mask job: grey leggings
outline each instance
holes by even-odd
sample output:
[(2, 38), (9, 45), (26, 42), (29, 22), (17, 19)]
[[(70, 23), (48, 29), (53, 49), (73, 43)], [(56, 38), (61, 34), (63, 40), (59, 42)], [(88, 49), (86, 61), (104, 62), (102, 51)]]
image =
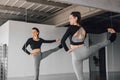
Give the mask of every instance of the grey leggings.
[(53, 49), (52, 49), (42, 52), (35, 56), (34, 57), (35, 72), (35, 80), (39, 80), (39, 73), (40, 61), (44, 59), (50, 55), (51, 54), (59, 50), (59, 48), (57, 47)]
[(107, 40), (96, 44), (89, 47), (88, 47), (84, 45), (78, 48), (74, 49), (74, 50), (72, 53), (71, 51), (72, 59), (73, 68), (78, 80), (84, 80), (83, 71), (83, 62), (86, 58), (87, 59), (93, 54), (101, 48), (102, 48), (108, 45), (110, 42), (111, 41)]

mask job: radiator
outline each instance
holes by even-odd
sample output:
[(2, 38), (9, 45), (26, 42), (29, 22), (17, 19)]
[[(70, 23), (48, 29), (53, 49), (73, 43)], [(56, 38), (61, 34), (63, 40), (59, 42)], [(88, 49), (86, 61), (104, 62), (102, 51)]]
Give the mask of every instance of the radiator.
[(8, 51), (7, 53), (8, 49), (8, 48), (6, 44), (2, 44), (4, 45), (0, 45), (0, 80), (7, 80), (7, 76), (8, 66), (8, 57), (7, 55)]

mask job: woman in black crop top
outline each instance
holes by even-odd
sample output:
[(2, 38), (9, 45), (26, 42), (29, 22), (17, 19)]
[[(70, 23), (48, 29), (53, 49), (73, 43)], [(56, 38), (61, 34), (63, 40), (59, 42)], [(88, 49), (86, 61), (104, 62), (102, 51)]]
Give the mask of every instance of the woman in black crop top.
[[(42, 52), (41, 51), (41, 47), (42, 43), (48, 43), (59, 42), (60, 40), (61, 39), (51, 40), (45, 40), (41, 38), (39, 38), (39, 29), (35, 28), (32, 28), (32, 35), (33, 37), (28, 39), (26, 43), (24, 44), (23, 48), (22, 48), (24, 52), (25, 52), (29, 55), (33, 55), (34, 56), (35, 64), (35, 80), (39, 80), (39, 71), (40, 61), (48, 56), (53, 53), (59, 50), (60, 48), (61, 47), (57, 47), (53, 49), (52, 49)], [(27, 47), (29, 44), (32, 50), (30, 53), (27, 49)]]
[[(75, 74), (76, 74), (78, 80), (84, 80), (83, 73), (83, 62), (84, 60), (90, 58), (88, 57), (94, 53), (94, 52), (99, 50), (101, 48), (106, 46), (110, 43), (115, 41), (116, 37), (116, 32), (113, 28), (109, 28), (103, 31), (103, 32), (107, 32), (111, 33), (111, 35), (109, 39), (110, 40), (106, 40), (102, 42), (88, 47), (84, 45), (84, 41), (86, 36), (86, 32), (84, 28), (81, 25), (81, 16), (80, 12), (72, 12), (69, 17), (69, 20), (70, 24), (61, 41), (61, 43), (65, 50), (66, 51), (70, 53), (71, 53), (72, 57), (72, 62)], [(67, 44), (66, 46), (66, 41), (68, 37), (70, 40), (70, 48), (68, 48)]]

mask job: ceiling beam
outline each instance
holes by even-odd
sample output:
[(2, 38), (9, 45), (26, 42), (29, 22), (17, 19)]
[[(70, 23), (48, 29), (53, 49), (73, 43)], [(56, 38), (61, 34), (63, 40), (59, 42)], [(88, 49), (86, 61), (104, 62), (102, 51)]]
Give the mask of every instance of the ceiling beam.
[(71, 6), (70, 6), (58, 12), (51, 16), (46, 19), (45, 18), (42, 22), (45, 24), (47, 24), (59, 26), (63, 25), (67, 23), (69, 23), (69, 19), (68, 18), (71, 12), (75, 10), (81, 12), (82, 20), (87, 18), (90, 17), (103, 13), (104, 13), (104, 11), (97, 9), (86, 7), (73, 5)]
[(47, 0), (25, 0), (28, 2), (37, 3), (46, 5), (59, 7), (62, 8), (68, 7), (68, 5), (66, 4), (61, 3), (57, 2), (55, 2)]
[(28, 10), (23, 8), (19, 8), (15, 7), (7, 6), (0, 5), (0, 10), (5, 10), (17, 12), (20, 12), (20, 14), (25, 15), (25, 14), (28, 15), (26, 14), (31, 15), (36, 15), (36, 16), (40, 15), (49, 16), (50, 14), (44, 12), (40, 12), (36, 10), (32, 11), (33, 10)]
[(49, 1), (53, 1), (57, 2), (55, 1), (60, 2), (67, 3), (71, 4), (80, 5), (91, 7), (93, 7), (105, 10), (115, 12), (120, 12), (120, 0), (51, 0)]
[(0, 13), (0, 20), (16, 20), (20, 21), (33, 22), (40, 23), (40, 19), (34, 18), (35, 17), (32, 18), (28, 16), (19, 15), (15, 15), (6, 13)]

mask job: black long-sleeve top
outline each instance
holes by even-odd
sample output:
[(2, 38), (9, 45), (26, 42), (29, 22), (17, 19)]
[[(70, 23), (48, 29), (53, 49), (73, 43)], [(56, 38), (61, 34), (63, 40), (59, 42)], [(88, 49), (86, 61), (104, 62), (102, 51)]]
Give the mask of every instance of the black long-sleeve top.
[(67, 46), (65, 41), (66, 41), (69, 36), (70, 42), (72, 45), (77, 45), (84, 44), (84, 40), (86, 36), (85, 34), (83, 41), (78, 42), (74, 42), (72, 39), (73, 36), (81, 27), (84, 28), (87, 33), (101, 34), (102, 33), (107, 32), (107, 28), (103, 28), (101, 31), (97, 32), (92, 31), (92, 29), (89, 30), (84, 27), (80, 26), (70, 25), (67, 26), (68, 28), (63, 37), (61, 41), (62, 47), (64, 47), (65, 51), (68, 51), (69, 50), (68, 46)]
[(70, 39), (70, 43), (74, 45), (77, 45), (85, 43), (83, 42), (85, 41), (80, 42), (76, 42), (72, 41), (72, 38), (75, 33), (81, 28), (81, 26), (77, 26), (71, 25), (67, 30), (64, 35), (61, 41), (62, 46), (64, 47), (65, 51), (68, 51), (69, 50), (68, 46), (67, 46), (65, 41), (66, 41), (68, 37)]
[(56, 40), (45, 40), (41, 38), (39, 38), (39, 41), (34, 41), (33, 38), (29, 38), (24, 45), (22, 49), (23, 51), (30, 55), (30, 53), (27, 49), (27, 47), (29, 44), (32, 50), (34, 49), (41, 48), (42, 43), (49, 43), (56, 42)]

